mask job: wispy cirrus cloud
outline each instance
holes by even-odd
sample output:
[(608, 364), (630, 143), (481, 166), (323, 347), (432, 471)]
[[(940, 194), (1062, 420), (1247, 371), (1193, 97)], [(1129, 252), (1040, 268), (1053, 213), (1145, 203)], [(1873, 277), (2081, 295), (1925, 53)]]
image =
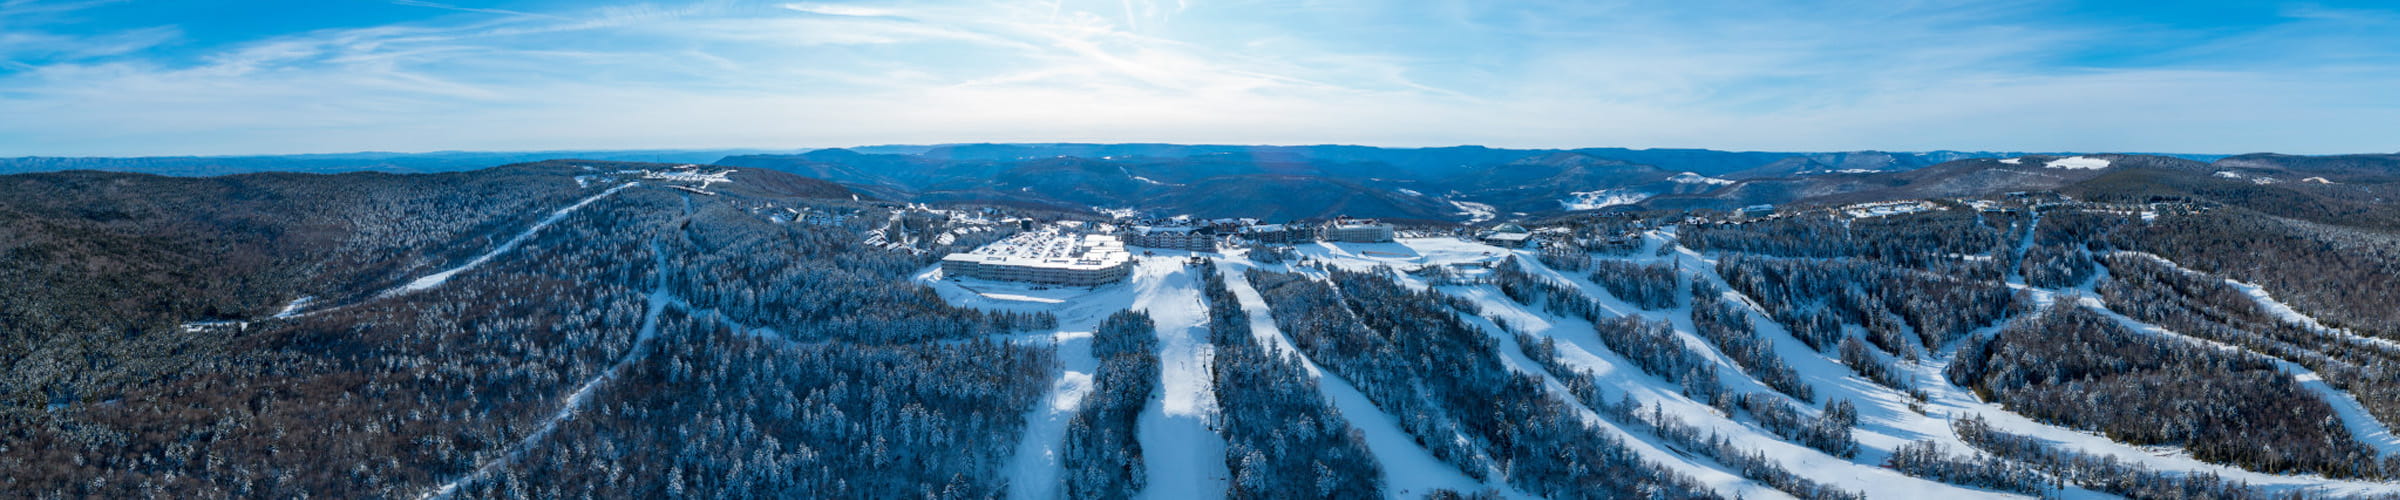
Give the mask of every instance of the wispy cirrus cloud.
[(179, 28), (148, 26), (85, 34), (46, 29), (42, 19), (92, 7), (9, 0), (0, 15), (0, 37), (0, 115), (44, 117), (0, 124), (0, 154), (142, 154), (737, 146), (784, 147), (951, 141), (1131, 141), (1541, 146), (1619, 145), (1764, 149), (1963, 149), (2334, 152), (2400, 150), (2389, 116), (2400, 109), (2400, 55), (2389, 11), (2346, 6), (2282, 5), (2272, 18), (2238, 25), (2129, 26), (2047, 2), (1815, 2), (1804, 6), (1742, 2), (1621, 3), (1436, 1), (1401, 5), (1370, 1), (926, 0), (872, 3), (715, 1), (566, 8), (395, 1), (424, 16), (376, 24), (269, 32), (173, 54), (152, 50), (181, 39)]

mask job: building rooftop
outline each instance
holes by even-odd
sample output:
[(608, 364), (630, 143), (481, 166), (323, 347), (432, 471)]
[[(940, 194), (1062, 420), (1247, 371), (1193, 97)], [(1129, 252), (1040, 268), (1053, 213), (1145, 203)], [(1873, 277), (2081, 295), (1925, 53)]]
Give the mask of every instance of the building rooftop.
[(1069, 234), (1050, 231), (1017, 234), (1007, 239), (987, 245), (970, 252), (956, 253), (944, 257), (945, 261), (975, 262), (979, 264), (1062, 269), (1100, 269), (1122, 265), (1130, 261), (1131, 255), (1117, 236), (1092, 234)]
[(1133, 228), (1136, 232), (1143, 234), (1162, 234), (1191, 233), (1198, 229), (1197, 227), (1183, 226), (1137, 226)]

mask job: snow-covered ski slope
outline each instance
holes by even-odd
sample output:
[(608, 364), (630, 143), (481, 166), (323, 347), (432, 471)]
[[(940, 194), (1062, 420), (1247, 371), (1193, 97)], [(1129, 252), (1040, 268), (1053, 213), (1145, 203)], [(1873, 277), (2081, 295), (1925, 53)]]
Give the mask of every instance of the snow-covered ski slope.
[(1133, 308), (1150, 314), (1157, 328), (1161, 377), (1157, 396), (1145, 407), (1137, 423), (1139, 439), (1143, 446), (1148, 483), (1141, 497), (1160, 499), (1222, 499), (1230, 473), (1225, 460), (1226, 441), (1211, 426), (1218, 412), (1210, 364), (1214, 353), (1206, 328), (1208, 316), (1196, 271), (1184, 265), (1181, 258), (1161, 257), (1141, 260), (1130, 283), (1135, 294)]
[[(2173, 447), (2126, 445), (2089, 431), (2044, 424), (1982, 400), (1943, 377), (1951, 353), (1934, 348), (1920, 361), (1895, 360), (1894, 366), (1915, 379), (1928, 398), (1913, 410), (1911, 395), (1864, 380), (1830, 354), (1814, 351), (1753, 306), (1745, 308), (1760, 335), (1817, 393), (1816, 403), (1795, 402), (1813, 416), (1824, 401), (1849, 400), (1859, 409), (1858, 456), (1843, 459), (1775, 436), (1745, 413), (1730, 415), (1683, 395), (1679, 386), (1645, 372), (1596, 338), (1588, 321), (1517, 304), (1492, 285), (1434, 286), (1402, 274), (1403, 286), (1434, 290), (1471, 301), (1483, 310), (1469, 320), (1500, 342), (1499, 356), (1516, 372), (1542, 375), (1557, 398), (1575, 403), (1555, 374), (1524, 356), (1497, 321), (1538, 338), (1554, 339), (1564, 364), (1591, 373), (1609, 399), (1628, 397), (1763, 455), (1797, 475), (1873, 498), (2015, 498), (2019, 495), (1912, 477), (1880, 466), (1896, 447), (1929, 439), (1957, 453), (1979, 453), (1952, 433), (1951, 421), (1977, 415), (2004, 431), (2034, 437), (2061, 448), (2138, 464), (2169, 473), (2209, 473), (2244, 482), (2270, 492), (2330, 495), (2400, 492), (2400, 484), (2259, 473), (2197, 460)], [(1206, 374), (1205, 313), (1186, 256), (1214, 257), (1262, 344), (1299, 357), (1326, 397), (1363, 436), (1386, 473), (1386, 498), (1414, 498), (1432, 490), (1495, 491), (1512, 498), (1525, 497), (1499, 480), (1480, 482), (1434, 457), (1390, 415), (1341, 378), (1318, 368), (1275, 325), (1267, 305), (1243, 275), (1248, 268), (1324, 274), (1296, 263), (1261, 264), (1235, 249), (1223, 254), (1160, 251), (1144, 260), (1129, 282), (1087, 289), (1053, 289), (978, 280), (942, 280), (938, 270), (919, 276), (955, 305), (998, 309), (1053, 312), (1061, 315), (1061, 331), (1038, 338), (1059, 343), (1065, 362), (1050, 403), (1030, 410), (1031, 426), (1011, 471), (1011, 493), (1020, 498), (1051, 498), (1058, 489), (1057, 445), (1096, 363), (1088, 358), (1089, 331), (1105, 315), (1130, 307), (1151, 313), (1160, 327), (1162, 372), (1161, 396), (1144, 413), (1140, 435), (1152, 476), (1148, 498), (1218, 497), (1224, 490), (1223, 442), (1203, 427), (1164, 425), (1187, 415), (1200, 424), (1212, 419)], [(1514, 255), (1527, 272), (1579, 289), (1612, 314), (1668, 321), (1681, 341), (1714, 363), (1727, 389), (1789, 399), (1746, 373), (1694, 332), (1689, 304), (1666, 310), (1643, 310), (1614, 297), (1587, 277), (1542, 266), (1531, 251), (1505, 249), (1453, 238), (1419, 238), (1379, 244), (1311, 243), (1297, 246), (1302, 260), (1352, 270), (1450, 265), (1495, 265)], [(1728, 497), (1784, 498), (1789, 496), (1697, 452), (1681, 449), (1640, 427), (1614, 422), (1578, 402), (1572, 405), (1592, 426), (1619, 437), (1646, 460), (1692, 476)], [(1716, 256), (1679, 247), (1670, 229), (1650, 232), (1642, 252), (1601, 258), (1673, 264), (1685, 274), (1729, 289), (1715, 270)], [(2360, 439), (2388, 455), (2400, 441), (2349, 397), (2294, 364), (2284, 367), (2333, 404)], [(2094, 280), (2072, 289), (2037, 289), (2010, 279), (2045, 304), (2068, 298), (2122, 319), (2091, 298)], [(2259, 293), (2260, 305), (2299, 324), (2308, 319)], [(2051, 495), (2066, 498), (2109, 498), (2106, 494), (2068, 487)], [(2167, 336), (2175, 333), (2133, 322), (2138, 330)], [(2001, 325), (1988, 325), (1972, 335), (1991, 335)], [(1727, 291), (1738, 303), (1750, 302), (1737, 292)]]
[[(1779, 354), (1788, 358), (1815, 357), (1819, 363), (1788, 359), (1825, 398), (1851, 398), (1861, 406), (1861, 425), (1857, 432), (1864, 450), (1858, 459), (1843, 459), (1777, 438), (1752, 422), (1730, 418), (1682, 394), (1679, 386), (1648, 374), (1597, 340), (1590, 321), (1556, 315), (1515, 303), (1490, 285), (1437, 287), (1433, 288), (1477, 303), (1489, 319), (1505, 320), (1514, 328), (1538, 337), (1555, 339), (1569, 364), (1594, 374), (1610, 397), (1630, 395), (1702, 429), (1712, 431), (1771, 457), (1796, 474), (1843, 489), (1864, 492), (1874, 498), (1968, 498), (2006, 495), (1909, 477), (1878, 465), (1889, 449), (1932, 432), (1949, 433), (1947, 422), (1902, 420), (1885, 411), (1881, 422), (1867, 408), (1878, 405), (1860, 395), (1882, 390), (1886, 409), (1906, 413), (1906, 397), (1860, 379), (1787, 335), (1767, 331)], [(1573, 285), (1600, 302), (1607, 313), (1670, 320), (1684, 343), (1712, 359), (1729, 391), (1776, 394), (1747, 375), (1693, 333), (1688, 305), (1661, 311), (1646, 311), (1617, 299), (1589, 280), (1548, 269), (1533, 260), (1533, 254), (1447, 238), (1402, 240), (1391, 245), (1409, 247), (1408, 251), (1366, 250), (1338, 245), (1304, 247), (1302, 254), (1324, 258), (1344, 268), (1366, 269), (1378, 265), (1409, 267), (1470, 262), (1495, 262), (1512, 255), (1537, 275)], [(1709, 476), (1726, 474), (1714, 460), (1682, 458), (1681, 452), (1671, 452), (1665, 460), (1645, 452), (1645, 457), (1704, 479), (1728, 496), (1781, 497), (1786, 494), (1749, 481), (1709, 481)], [(1503, 356), (1522, 371), (1538, 373), (1541, 369), (1518, 353), (1513, 339), (1493, 333), (1503, 344)], [(1640, 261), (1681, 260), (1687, 268), (1706, 266), (1713, 275), (1713, 263), (1702, 263), (1693, 255), (1673, 254), (1663, 258), (1646, 251), (1635, 253)], [(1672, 450), (1670, 446), (1651, 435), (1617, 431), (1638, 449)], [(1412, 278), (1402, 278), (1405, 284), (1426, 286)], [(1417, 258), (1396, 258), (1394, 254), (1414, 254)], [(1765, 326), (1764, 317), (1752, 318)], [(1674, 462), (1692, 462), (1680, 468)]]
[(510, 251), (543, 229), (563, 219), (578, 209), (623, 190), (640, 184), (634, 181), (616, 186), (555, 211), (505, 242), (459, 266), (422, 277), (388, 291), (383, 295), (397, 295), (421, 291), (439, 286), (457, 274), (477, 267), (500, 255)]
[(1027, 411), (1027, 425), (1007, 469), (1010, 498), (1059, 498), (1061, 487), (1062, 455), (1067, 424), (1090, 391), (1100, 362), (1092, 355), (1091, 342), (1097, 324), (1110, 314), (1131, 306), (1133, 297), (1122, 290), (1042, 289), (1018, 284), (978, 281), (967, 283), (944, 280), (938, 267), (920, 273), (916, 279), (933, 287), (950, 304), (992, 310), (1053, 312), (1059, 319), (1059, 330), (1020, 338), (1019, 342), (1047, 342), (1057, 349), (1060, 366), (1049, 389), (1036, 406)]
[(1318, 379), (1321, 389), (1349, 423), (1365, 437), (1369, 451), (1375, 455), (1386, 476), (1386, 496), (1396, 498), (1415, 497), (1436, 489), (1459, 491), (1497, 490), (1512, 498), (1528, 497), (1501, 484), (1478, 482), (1437, 458), (1402, 429), (1397, 419), (1374, 405), (1365, 395), (1341, 377), (1325, 372), (1299, 352), (1274, 322), (1263, 298), (1249, 282), (1243, 269), (1252, 266), (1246, 262), (1239, 264), (1229, 262), (1221, 264), (1227, 283), (1251, 321), (1253, 335), (1259, 337), (1261, 344), (1301, 358), (1304, 368)]
[(981, 280), (946, 280), (937, 268), (919, 273), (918, 280), (933, 287), (947, 301), (955, 305), (996, 310), (1052, 312), (1060, 318), (1060, 330), (1021, 340), (1052, 343), (1058, 347), (1063, 366), (1043, 404), (1028, 411), (1028, 428), (1008, 469), (1012, 498), (1055, 498), (1060, 490), (1061, 455), (1066, 426), (1090, 391), (1100, 362), (1091, 355), (1090, 339), (1100, 321), (1119, 310), (1134, 309), (1149, 313), (1156, 324), (1160, 341), (1161, 385), (1136, 422), (1143, 445), (1148, 486), (1143, 496), (1157, 498), (1219, 498), (1226, 489), (1225, 444), (1210, 425), (1215, 417), (1215, 399), (1210, 379), (1205, 307), (1201, 302), (1197, 275), (1177, 255), (1141, 259), (1128, 282), (1095, 288), (1051, 287)]

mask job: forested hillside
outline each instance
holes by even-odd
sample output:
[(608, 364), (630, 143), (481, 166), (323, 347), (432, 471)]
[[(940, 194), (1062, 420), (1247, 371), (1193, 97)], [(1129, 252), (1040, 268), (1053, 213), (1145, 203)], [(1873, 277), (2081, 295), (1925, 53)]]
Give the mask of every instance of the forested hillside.
[[(7, 253), (12, 271), (9, 321), (10, 401), (0, 452), (10, 491), (77, 496), (446, 495), (559, 497), (606, 488), (649, 495), (785, 491), (845, 495), (910, 491), (988, 496), (1002, 485), (990, 479), (1024, 422), (1010, 409), (1029, 405), (1053, 356), (1045, 347), (959, 340), (1052, 325), (1048, 315), (959, 310), (904, 278), (946, 247), (885, 249), (864, 244), (867, 229), (943, 234), (947, 224), (889, 225), (882, 209), (769, 173), (731, 176), (784, 191), (721, 188), (716, 196), (669, 189), (639, 173), (662, 165), (555, 162), (436, 176), (270, 175), (191, 179), (81, 173), (8, 178), (12, 230), (28, 236)], [(789, 213), (852, 214), (795, 223)]]

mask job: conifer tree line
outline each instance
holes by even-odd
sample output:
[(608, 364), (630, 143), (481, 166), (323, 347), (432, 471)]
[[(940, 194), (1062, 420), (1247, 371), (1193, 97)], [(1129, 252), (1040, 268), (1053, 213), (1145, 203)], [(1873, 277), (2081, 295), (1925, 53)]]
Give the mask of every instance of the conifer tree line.
[(1814, 389), (1774, 351), (1772, 342), (1760, 336), (1747, 314), (1748, 308), (1727, 298), (1723, 289), (1702, 281), (1695, 281), (1692, 287), (1692, 317), (1696, 332), (1742, 369), (1769, 387), (1801, 401), (1816, 401)]
[[(2110, 278), (2097, 288), (2107, 306), (2132, 318), (2196, 338), (2238, 346), (2249, 351), (2293, 363), (2315, 372), (2329, 385), (2353, 396), (2368, 413), (2381, 422), (2400, 422), (2400, 388), (2388, 383), (2400, 367), (2400, 347), (2301, 324), (2266, 312), (2256, 301), (2219, 278), (2177, 268), (2146, 255), (2115, 253), (2105, 258)], [(2400, 459), (2385, 457), (2377, 467), (2387, 476), (2400, 475)]]
[(1143, 448), (1138, 437), (1137, 418), (1155, 395), (1161, 371), (1156, 354), (1158, 343), (1154, 322), (1143, 312), (1122, 310), (1104, 319), (1095, 330), (1090, 351), (1100, 362), (1090, 390), (1068, 423), (1064, 446), (1061, 452), (1065, 497), (1080, 499), (1128, 498), (1142, 491), (1147, 482)]
[(1980, 280), (1856, 261), (1775, 258), (1736, 253), (1722, 256), (1716, 268), (1730, 286), (1761, 304), (1771, 317), (1784, 324), (1817, 325), (1794, 329), (1798, 337), (1820, 351), (1837, 347), (1840, 336), (1838, 324), (1864, 325), (1870, 342), (1887, 353), (1913, 359), (1925, 349), (1941, 349), (1973, 329), (1993, 324), (2017, 310), (2023, 298), (1997, 279)]
[[(1994, 456), (2028, 466), (2060, 483), (2137, 500), (2206, 499), (2260, 500), (2292, 497), (2288, 495), (2268, 492), (2212, 473), (2197, 471), (2161, 471), (2106, 455), (2095, 455), (2053, 447), (2036, 438), (1999, 430), (1978, 414), (1951, 421), (1953, 432), (1970, 445)], [(1970, 482), (1997, 482), (2006, 486), (1998, 489), (2015, 491), (2042, 488), (2041, 479), (2020, 470), (2003, 469), (1973, 476), (1952, 475), (1963, 484)], [(2392, 495), (2360, 495), (2355, 498), (2388, 499)]]
[(2189, 450), (2195, 458), (2269, 472), (2308, 472), (2337, 477), (2379, 477), (2374, 454), (2351, 436), (2330, 407), (2261, 355), (2212, 348), (2187, 341), (2139, 334), (2093, 310), (2064, 300), (2039, 314), (2015, 321), (1994, 336), (1966, 341), (1946, 375), (1953, 382), (2016, 412), (2058, 425), (2100, 431), (2112, 439), (2134, 444), (2175, 444)]
[(1438, 293), (1411, 291), (1382, 274), (1331, 270), (1328, 283), (1297, 274), (1252, 270), (1247, 278), (1266, 296), (1279, 327), (1318, 364), (1350, 381), (1440, 458), (1476, 478), (1501, 474), (1523, 492), (1551, 497), (1598, 498), (1633, 495), (1713, 499), (1714, 494), (1688, 477), (1644, 461), (1614, 437), (1581, 422), (1568, 403), (1548, 394), (1538, 377), (1512, 374), (1498, 357), (1496, 341), (1459, 317), (1465, 304)]
[(2390, 233), (2280, 218), (2229, 208), (2190, 216), (2162, 217), (2155, 223), (2133, 226), (2109, 233), (2113, 247), (2152, 253), (2194, 269), (2264, 287), (2279, 299), (2333, 327), (2350, 329), (2369, 336), (2389, 339), (2400, 338), (2400, 302), (2400, 237)]
[(1719, 434), (1689, 425), (1678, 416), (1666, 413), (1663, 406), (1645, 406), (1629, 394), (1612, 402), (1605, 396), (1594, 377), (1589, 371), (1567, 365), (1559, 356), (1555, 338), (1538, 338), (1522, 333), (1515, 333), (1521, 351), (1560, 381), (1583, 404), (1631, 431), (1646, 432), (1688, 450), (1696, 450), (1725, 465), (1742, 477), (1760, 481), (1799, 498), (1814, 499), (1864, 499), (1864, 494), (1841, 490), (1791, 472), (1763, 453), (1746, 448)]
[(1227, 497), (1235, 499), (1292, 498), (1379, 498), (1384, 488), (1384, 471), (1368, 448), (1364, 436), (1351, 427), (1344, 415), (1320, 392), (1320, 383), (1307, 372), (1296, 353), (1283, 352), (1260, 342), (1248, 316), (1215, 264), (1202, 267), (1203, 295), (1209, 311), (1209, 335), (1216, 352), (1211, 362), (1215, 395), (1222, 417), (1218, 431), (1228, 442), (1225, 460), (1231, 475)]
[(1670, 263), (1663, 263), (1643, 265), (1621, 260), (1607, 259), (1591, 263), (1589, 279), (1603, 287), (1613, 296), (1641, 308), (1651, 310), (1671, 309), (1677, 305), (1679, 296), (1675, 266)]

